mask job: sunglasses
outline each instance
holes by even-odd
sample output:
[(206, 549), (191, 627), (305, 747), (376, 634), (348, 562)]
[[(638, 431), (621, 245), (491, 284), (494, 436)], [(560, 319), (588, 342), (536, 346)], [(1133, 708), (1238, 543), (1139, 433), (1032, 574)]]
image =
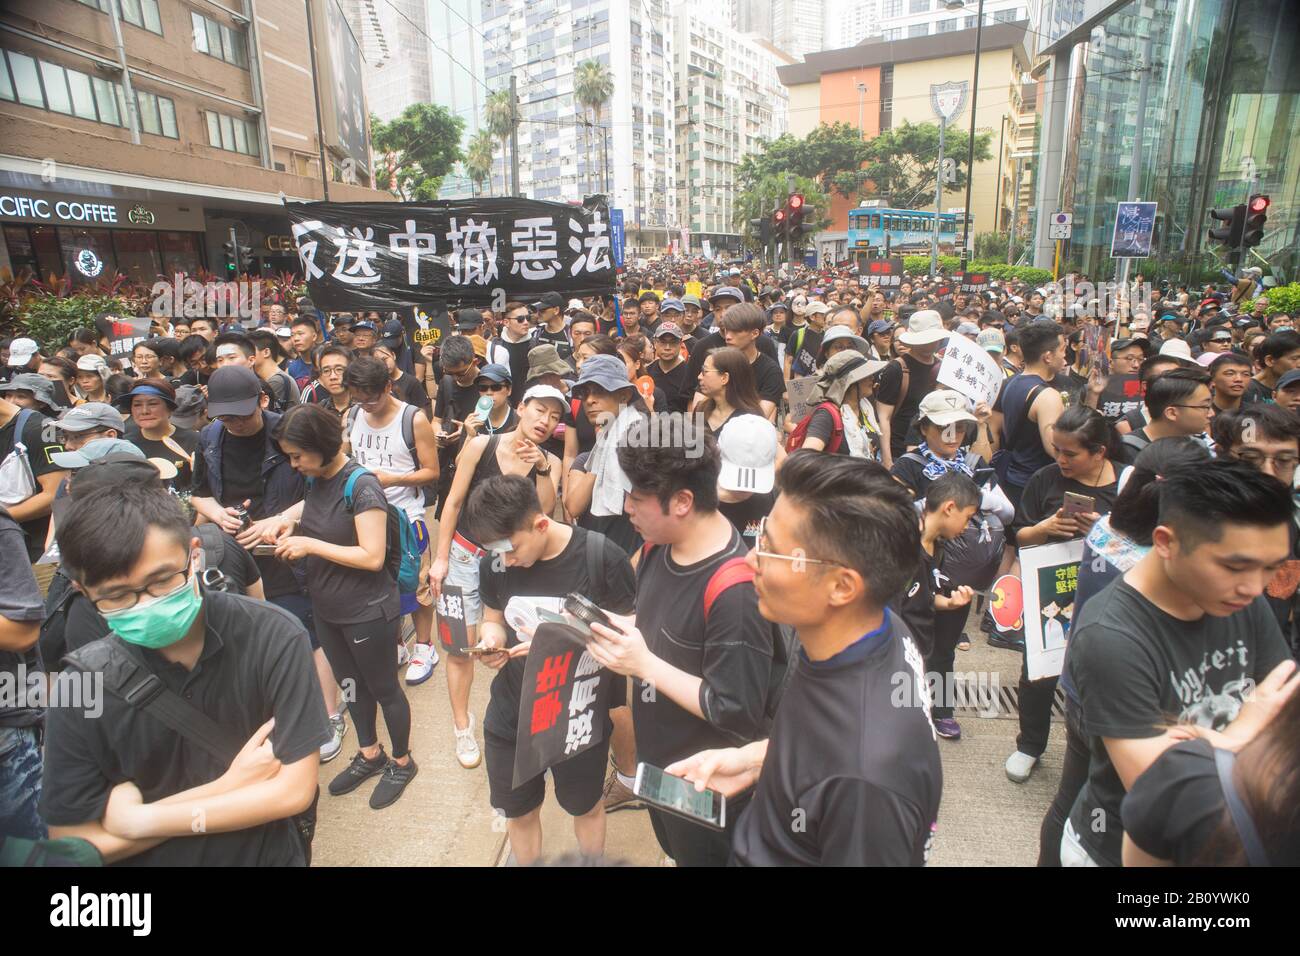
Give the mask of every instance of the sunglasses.
[(494, 392), (504, 390), (508, 388), (507, 384), (503, 383), (484, 383), (478, 385), (478, 392), (483, 393)]

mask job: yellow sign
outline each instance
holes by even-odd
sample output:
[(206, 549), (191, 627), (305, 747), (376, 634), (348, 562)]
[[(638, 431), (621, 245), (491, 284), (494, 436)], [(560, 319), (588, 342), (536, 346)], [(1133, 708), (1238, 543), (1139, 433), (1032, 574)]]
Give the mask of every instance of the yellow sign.
[(692, 295), (703, 298), (703, 286), (701, 282), (697, 281), (688, 281), (685, 285), (686, 294)]

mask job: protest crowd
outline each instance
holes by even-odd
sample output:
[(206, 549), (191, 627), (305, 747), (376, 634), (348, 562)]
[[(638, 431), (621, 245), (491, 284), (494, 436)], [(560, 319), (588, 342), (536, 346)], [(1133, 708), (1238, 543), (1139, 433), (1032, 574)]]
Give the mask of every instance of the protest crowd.
[[(585, 858), (603, 857), (608, 813), (645, 809), (659, 847), (677, 865), (922, 865), (943, 833), (941, 751), (963, 736), (950, 677), (976, 640), (1020, 658), (1018, 734), (1004, 773), (1019, 784), (1033, 775), (1054, 731), (1066, 741), (1059, 791), (1042, 819), (1039, 866), (1300, 864), (1300, 707), (1296, 597), (1300, 576), (1300, 316), (1272, 311), (1252, 280), (1190, 289), (1136, 280), (1116, 303), (986, 278), (860, 274), (854, 265), (770, 269), (666, 256), (623, 268), (604, 292), (370, 311), (321, 309), (310, 296), (266, 305), (253, 321), (164, 317), (124, 343), (113, 315), (54, 344), (14, 337), (0, 351), (0, 676), (22, 687), (68, 675), (103, 675), (102, 712), (9, 698), (0, 704), (0, 835), (48, 856), (127, 865), (308, 865), (316, 821), (342, 800), (397, 807), (428, 753), (450, 750), (466, 773), (482, 773), (519, 865), (546, 860), (540, 817), (549, 779)], [(435, 733), (413, 734), (410, 699), (443, 667), (453, 722)], [(473, 683), (492, 682), (484, 713), (470, 706)]]

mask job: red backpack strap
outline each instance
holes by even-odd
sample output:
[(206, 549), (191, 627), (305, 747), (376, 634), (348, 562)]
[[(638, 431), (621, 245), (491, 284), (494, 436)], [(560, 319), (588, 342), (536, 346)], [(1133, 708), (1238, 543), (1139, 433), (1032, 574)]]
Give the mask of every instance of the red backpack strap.
[(582, 407), (581, 399), (573, 398), (570, 401), (570, 410), (576, 424)]
[(832, 418), (833, 428), (830, 440), (825, 450), (830, 453), (836, 453), (843, 441), (844, 428), (841, 410), (834, 402), (824, 402), (817, 407), (825, 409)]
[(706, 586), (703, 604), (703, 610), (706, 627), (711, 608), (719, 596), (728, 589), (739, 584), (753, 581), (754, 573), (748, 566), (745, 557), (736, 557), (725, 562), (716, 570)]

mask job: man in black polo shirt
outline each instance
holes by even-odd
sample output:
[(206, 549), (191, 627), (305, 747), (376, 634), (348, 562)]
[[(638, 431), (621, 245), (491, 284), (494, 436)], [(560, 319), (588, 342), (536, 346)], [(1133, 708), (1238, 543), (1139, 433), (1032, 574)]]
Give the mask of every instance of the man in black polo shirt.
[(795, 626), (801, 646), (769, 738), (745, 747), (702, 752), (668, 767), (669, 772), (728, 794), (728, 817), (737, 797), (756, 783), (753, 799), (735, 828), (732, 862), (743, 865), (921, 866), (926, 860), (940, 804), (942, 773), (921, 656), (906, 625), (886, 608), (906, 587), (920, 551), (916, 517), (910, 497), (877, 463), (796, 451), (778, 473), (779, 497), (749, 558), (762, 616)]
[[(236, 595), (201, 590), (196, 569), (199, 544), (178, 501), (164, 490), (129, 485), (93, 493), (73, 502), (57, 530), (64, 566), (114, 631), (102, 640), (136, 670), (125, 683), (129, 691), (153, 676), (175, 695), (175, 704), (192, 707), (243, 746), (227, 759), (219, 758), (151, 713), (143, 713), (116, 693), (105, 693), (100, 720), (74, 707), (51, 708), (47, 718), (45, 782), (40, 806), (53, 838), (78, 836), (94, 844), (108, 862), (128, 861), (134, 865), (270, 866), (305, 865), (307, 849), (292, 818), (311, 807), (317, 791), (319, 749), (331, 736), (301, 624), (275, 606)], [(97, 642), (77, 654), (106, 648)]]
[(755, 385), (762, 407), (770, 420), (775, 420), (775, 412), (785, 394), (785, 382), (783, 372), (775, 357), (759, 350), (759, 342), (763, 342), (774, 348), (773, 340), (762, 334), (766, 324), (766, 318), (762, 308), (752, 303), (743, 303), (729, 309), (719, 321), (719, 328), (727, 346), (739, 349), (749, 362), (754, 373)]
[[(625, 502), (631, 524), (647, 543), (638, 568), (636, 620), (614, 617), (618, 631), (596, 625), (589, 650), (600, 665), (633, 677), (633, 721), (638, 759), (659, 769), (704, 749), (745, 744), (766, 737), (789, 657), (781, 630), (761, 617), (751, 577), (743, 563), (747, 542), (717, 507), (721, 461), (716, 439), (700, 428), (682, 435), (683, 442), (667, 447), (618, 447), (618, 460), (631, 486)], [(661, 847), (680, 866), (716, 866), (727, 862), (732, 815), (726, 833), (650, 808), (651, 823)]]

